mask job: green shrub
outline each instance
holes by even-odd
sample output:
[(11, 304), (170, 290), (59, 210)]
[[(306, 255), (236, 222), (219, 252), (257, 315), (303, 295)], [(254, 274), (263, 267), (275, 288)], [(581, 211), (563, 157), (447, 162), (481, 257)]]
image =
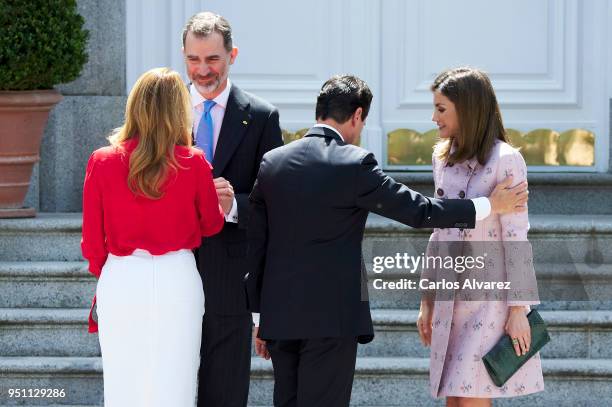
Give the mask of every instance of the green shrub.
[(84, 19), (78, 14), (75, 0), (0, 0), (0, 90), (22, 90), (51, 89), (54, 85), (71, 81), (77, 78), (87, 60), (86, 46), (89, 33), (83, 29)]

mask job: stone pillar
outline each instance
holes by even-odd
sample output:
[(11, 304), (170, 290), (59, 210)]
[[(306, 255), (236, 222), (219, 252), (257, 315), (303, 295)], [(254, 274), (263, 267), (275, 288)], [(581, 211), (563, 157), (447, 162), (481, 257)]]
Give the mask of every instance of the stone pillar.
[(32, 186), (26, 201), (27, 205), (36, 207), (43, 212), (78, 212), (82, 210), (82, 187), (87, 160), (94, 149), (108, 144), (106, 138), (112, 129), (122, 125), (126, 98), (126, 35), (125, 0), (78, 0), (78, 11), (85, 19), (85, 26), (89, 31), (88, 53), (89, 59), (78, 79), (70, 83), (57, 86), (65, 98), (52, 111), (46, 128), (41, 148), (41, 160), (35, 171)]
[(609, 120), (609, 139), (610, 137), (609, 144), (609, 170), (608, 172), (612, 173), (612, 99), (610, 99), (609, 106), (610, 117)]

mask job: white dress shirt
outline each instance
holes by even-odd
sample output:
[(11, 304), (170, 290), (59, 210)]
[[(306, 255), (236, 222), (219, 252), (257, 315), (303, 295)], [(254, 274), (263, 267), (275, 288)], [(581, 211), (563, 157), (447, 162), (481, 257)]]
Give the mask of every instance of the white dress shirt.
[[(228, 77), (226, 88), (216, 97), (213, 100), (216, 104), (211, 108), (210, 113), (212, 117), (213, 125), (213, 157), (215, 152), (228, 100), (231, 87), (231, 83)], [(190, 93), (193, 110), (193, 134), (197, 136), (197, 131), (204, 109), (204, 102), (206, 99), (197, 91), (196, 87), (191, 84), (190, 87)], [(231, 210), (225, 217), (226, 221), (234, 223), (238, 223), (238, 211), (236, 199), (234, 198)]]

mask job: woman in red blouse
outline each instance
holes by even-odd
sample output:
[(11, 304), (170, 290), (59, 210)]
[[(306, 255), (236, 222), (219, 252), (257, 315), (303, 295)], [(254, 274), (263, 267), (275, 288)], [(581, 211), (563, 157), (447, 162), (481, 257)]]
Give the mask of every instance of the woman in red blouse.
[(195, 401), (204, 299), (201, 281), (191, 249), (199, 247), (202, 236), (216, 235), (222, 228), (224, 220), (212, 179), (211, 167), (200, 150), (191, 147), (191, 107), (188, 92), (178, 73), (165, 68), (149, 70), (139, 78), (128, 98), (124, 125), (116, 130), (109, 139), (110, 146), (96, 150), (89, 159), (84, 183), (82, 245), (83, 256), (89, 261), (89, 271), (99, 279), (96, 292), (98, 324), (90, 317), (90, 332), (99, 332), (103, 366), (105, 406), (192, 406)]

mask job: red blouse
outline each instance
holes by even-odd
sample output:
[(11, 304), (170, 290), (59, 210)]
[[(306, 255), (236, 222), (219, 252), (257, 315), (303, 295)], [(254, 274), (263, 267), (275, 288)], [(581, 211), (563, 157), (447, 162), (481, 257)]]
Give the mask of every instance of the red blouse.
[[(175, 155), (179, 168), (168, 177), (162, 188), (163, 196), (155, 200), (136, 195), (129, 190), (127, 182), (129, 157), (138, 144), (138, 139), (131, 139), (124, 143), (123, 148), (109, 146), (98, 149), (91, 156), (88, 162), (83, 189), (83, 218), (81, 247), (83, 255), (89, 262), (89, 271), (98, 278), (109, 252), (120, 257), (132, 254), (135, 249), (145, 249), (155, 256), (182, 249), (192, 249), (201, 245), (201, 236), (210, 236), (219, 232), (224, 224), (223, 212), (219, 204), (212, 177), (211, 167), (199, 149), (175, 146)], [(97, 332), (97, 326), (90, 316), (90, 332)]]

